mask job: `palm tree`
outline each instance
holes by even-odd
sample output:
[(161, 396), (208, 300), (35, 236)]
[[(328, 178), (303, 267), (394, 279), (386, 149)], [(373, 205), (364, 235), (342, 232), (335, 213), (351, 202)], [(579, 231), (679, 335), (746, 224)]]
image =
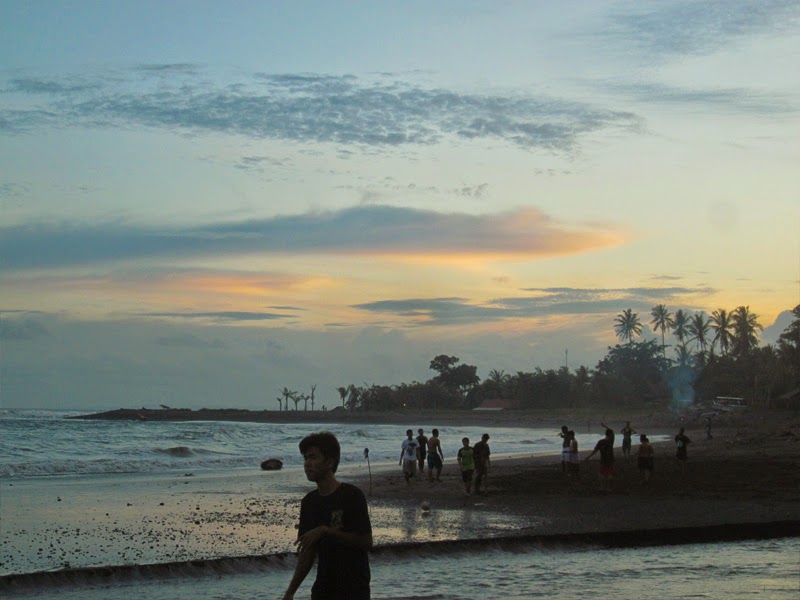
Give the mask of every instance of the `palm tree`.
[(317, 386), (316, 384), (312, 385), (311, 386), (311, 394), (310, 396), (312, 412), (314, 410), (315, 402), (315, 390)]
[(345, 387), (338, 387), (337, 390), (340, 396), (342, 403), (342, 407), (344, 408), (345, 407), (345, 403), (348, 393), (348, 389)]
[(680, 344), (683, 345), (689, 334), (689, 316), (681, 309), (676, 311), (673, 323), (672, 329)]
[(295, 407), (295, 411), (297, 411), (297, 406), (299, 402), (302, 398), (302, 394), (298, 394), (297, 392), (291, 392), (291, 396), (289, 397), (293, 400)]
[(617, 337), (621, 339), (627, 339), (628, 343), (632, 343), (634, 337), (640, 335), (642, 330), (642, 326), (637, 313), (633, 313), (631, 309), (626, 309), (614, 319), (616, 324), (614, 327)]
[(709, 342), (707, 340), (710, 329), (711, 321), (703, 312), (697, 312), (691, 318), (688, 327), (692, 340), (696, 342), (700, 353), (704, 355)]
[(651, 315), (653, 318), (650, 323), (653, 327), (653, 331), (657, 333), (660, 328), (662, 337), (662, 353), (666, 359), (665, 350), (665, 333), (668, 329), (671, 331), (674, 324), (671, 313), (667, 309), (666, 305), (660, 304), (652, 308)]
[(279, 412), (283, 410), (282, 398), (281, 397), (277, 397), (276, 399), (279, 405)]
[(717, 309), (711, 313), (711, 327), (714, 331), (714, 337), (712, 342), (712, 346), (718, 342), (723, 355), (727, 355), (729, 349), (732, 341), (732, 326), (731, 315), (724, 309)]
[(677, 362), (679, 366), (684, 367), (688, 366), (691, 361), (691, 354), (685, 344), (679, 344), (676, 349)]
[(285, 406), (285, 410), (289, 411), (288, 410), (288, 403), (289, 399), (295, 400), (294, 399), (295, 394), (296, 396), (296, 392), (289, 390), (286, 386), (281, 390), (281, 394), (283, 397)]
[(757, 321), (757, 315), (749, 311), (749, 306), (739, 306), (731, 313), (731, 317), (733, 333), (733, 349), (734, 353), (740, 356), (748, 353), (758, 345), (759, 337), (757, 331), (764, 329)]

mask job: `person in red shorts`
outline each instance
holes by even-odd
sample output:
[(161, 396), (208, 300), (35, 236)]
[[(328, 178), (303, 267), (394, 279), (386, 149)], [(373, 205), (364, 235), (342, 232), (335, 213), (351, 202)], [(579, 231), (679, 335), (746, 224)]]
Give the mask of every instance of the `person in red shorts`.
[(601, 490), (607, 492), (611, 491), (614, 472), (614, 462), (615, 462), (613, 449), (614, 437), (614, 431), (606, 428), (605, 437), (598, 441), (592, 453), (583, 460), (588, 461), (595, 453), (600, 452), (600, 462), (599, 471), (601, 482)]

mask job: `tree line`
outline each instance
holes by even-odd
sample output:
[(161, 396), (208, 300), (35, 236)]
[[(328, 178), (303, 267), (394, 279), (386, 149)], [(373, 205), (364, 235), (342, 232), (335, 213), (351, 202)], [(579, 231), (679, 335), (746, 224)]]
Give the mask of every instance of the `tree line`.
[[(483, 380), (477, 375), (478, 367), (462, 363), (457, 356), (439, 355), (430, 360), (429, 368), (437, 374), (427, 380), (395, 385), (349, 385), (336, 388), (342, 408), (351, 411), (389, 411), (439, 409), (471, 409), (490, 399), (499, 399), (516, 408), (651, 406), (655, 409), (690, 405), (697, 402), (708, 402), (719, 396), (743, 397), (752, 406), (773, 407), (796, 402), (800, 385), (800, 304), (792, 310), (793, 321), (780, 336), (776, 345), (760, 345), (759, 335), (763, 328), (747, 305), (732, 310), (718, 309), (707, 315), (702, 312), (690, 314), (680, 308), (673, 314), (664, 304), (651, 308), (649, 325), (660, 339), (638, 341), (644, 326), (638, 314), (627, 308), (614, 318), (613, 329), (623, 343), (608, 348), (607, 354), (591, 369), (583, 365), (571, 371), (566, 367), (509, 373), (493, 368)], [(278, 401), (282, 409), (289, 410), (288, 400), (294, 400), (295, 411), (302, 400), (306, 411), (309, 398), (314, 411), (314, 385), (310, 397), (284, 388)], [(667, 348), (674, 348), (669, 357)]]

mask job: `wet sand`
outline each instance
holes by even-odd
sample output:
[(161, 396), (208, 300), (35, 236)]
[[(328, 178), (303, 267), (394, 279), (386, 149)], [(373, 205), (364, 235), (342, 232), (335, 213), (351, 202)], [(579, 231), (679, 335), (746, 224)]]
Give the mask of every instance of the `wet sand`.
[[(365, 464), (341, 469), (340, 479), (356, 483), (367, 493), (377, 546), (437, 541), (549, 535), (558, 536), (741, 524), (800, 523), (800, 418), (796, 412), (723, 416), (709, 441), (701, 422), (686, 422), (687, 434), (692, 440), (685, 475), (676, 467), (673, 442), (657, 444), (654, 476), (648, 485), (641, 485), (635, 457), (625, 460), (617, 446), (617, 474), (611, 494), (599, 492), (597, 454), (589, 463), (582, 463), (579, 481), (564, 477), (558, 454), (493, 459), (486, 496), (465, 496), (455, 460), (446, 460), (440, 483), (418, 478), (407, 486), (397, 465), (372, 465), (371, 479)], [(3, 544), (0, 553), (0, 574), (103, 565), (130, 565), (271, 554), (291, 551), (301, 496), (310, 488), (300, 469), (287, 469), (277, 472), (246, 472), (223, 474), (132, 475), (100, 480), (90, 477), (4, 482), (0, 505)], [(583, 458), (601, 436), (597, 418), (548, 417), (547, 421), (528, 415), (532, 425), (574, 424)], [(652, 434), (676, 434), (678, 422), (674, 416), (631, 416), (633, 428)], [(519, 416), (491, 414), (482, 419), (488, 430), (506, 424), (521, 425)], [(622, 421), (605, 417), (608, 424), (618, 429)], [(423, 510), (422, 501), (428, 501), (431, 510)]]

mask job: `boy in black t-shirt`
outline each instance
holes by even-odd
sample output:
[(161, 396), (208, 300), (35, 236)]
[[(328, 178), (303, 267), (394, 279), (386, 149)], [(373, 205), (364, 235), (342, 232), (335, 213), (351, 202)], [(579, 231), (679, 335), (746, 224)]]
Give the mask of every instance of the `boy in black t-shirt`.
[(317, 489), (307, 494), (301, 502), (300, 521), (297, 542), (299, 553), (295, 572), (284, 596), (284, 600), (293, 600), (295, 593), (318, 558), (317, 576), (312, 588), (311, 600), (370, 600), (370, 573), (368, 553), (372, 546), (372, 531), (365, 497), (357, 487), (337, 480), (335, 476), (340, 457), (340, 446), (335, 436), (327, 431), (306, 436), (300, 443), (300, 451), (304, 458), (304, 470), (308, 480), (316, 483)]

